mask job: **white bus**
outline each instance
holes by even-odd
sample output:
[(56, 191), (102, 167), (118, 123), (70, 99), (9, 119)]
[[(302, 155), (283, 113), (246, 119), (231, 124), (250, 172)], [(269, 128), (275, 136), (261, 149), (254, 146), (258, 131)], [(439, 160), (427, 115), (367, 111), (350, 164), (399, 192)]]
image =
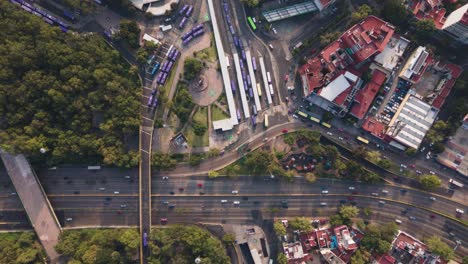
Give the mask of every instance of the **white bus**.
[(227, 67), (230, 67), (229, 56), (226, 56), (226, 61)]
[(267, 72), (267, 77), (268, 83), (271, 83), (271, 77), (270, 72)]
[(449, 183), (450, 183), (460, 188), (463, 188), (464, 186), (463, 184), (455, 180), (451, 179), (450, 178)]

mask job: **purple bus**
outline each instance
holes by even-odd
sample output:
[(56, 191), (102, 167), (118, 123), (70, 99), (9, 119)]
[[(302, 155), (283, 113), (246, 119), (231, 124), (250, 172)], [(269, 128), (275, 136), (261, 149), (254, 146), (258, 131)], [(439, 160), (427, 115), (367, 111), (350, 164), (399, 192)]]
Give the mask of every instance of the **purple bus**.
[(241, 52), (242, 59), (245, 61), (246, 59), (246, 55), (244, 49), (242, 49)]
[(185, 13), (189, 6), (188, 5), (184, 5), (182, 9), (179, 11), (179, 15), (183, 15)]
[(236, 85), (234, 80), (231, 80), (231, 88), (234, 95), (235, 95), (236, 89)]
[(170, 72), (173, 66), (173, 62), (171, 60), (168, 64), (168, 66), (166, 72)]
[(256, 126), (257, 122), (256, 124), (256, 117), (254, 116), (251, 117), (252, 125), (255, 126)]
[(147, 104), (149, 108), (151, 106), (153, 99), (153, 95), (150, 95), (149, 99), (148, 100), (148, 104)]
[(204, 34), (204, 29), (203, 28), (199, 30), (193, 34), (193, 37), (197, 37), (203, 34)]
[(238, 38), (234, 35), (233, 37), (235, 46), (238, 46), (236, 47), (240, 48), (240, 42)]
[(241, 72), (242, 78), (245, 83), (246, 80), (245, 71), (241, 70)]
[(183, 41), (183, 45), (186, 45), (192, 40), (192, 36), (190, 36), (190, 37)]
[(155, 108), (157, 107), (157, 103), (158, 103), (157, 97), (155, 97), (153, 102), (152, 107)]
[(241, 110), (237, 109), (237, 118), (239, 122), (241, 119), (240, 111)]
[(229, 27), (229, 28), (232, 35), (236, 34), (235, 33), (233, 28), (231, 24)]
[(148, 246), (147, 232), (146, 234), (146, 231), (143, 235), (143, 245), (144, 247)]
[(186, 17), (190, 17), (192, 13), (193, 9), (193, 7), (191, 4), (190, 6), (186, 12), (185, 15)]
[(249, 88), (249, 95), (252, 99), (253, 97), (253, 89), (251, 88)]
[(253, 70), (256, 71), (257, 69), (255, 58), (256, 57), (251, 57), (252, 61)]
[(248, 91), (248, 87), (246, 81), (243, 82), (244, 86), (244, 90), (247, 91)]
[(257, 116), (258, 112), (257, 111), (256, 105), (253, 105), (253, 112), (254, 116)]
[(224, 3), (223, 6), (225, 13), (228, 13), (229, 12), (227, 3)]
[(193, 33), (203, 28), (204, 25), (202, 24), (200, 24), (196, 26), (190, 31)]
[(226, 14), (226, 19), (228, 24), (231, 25), (231, 20), (229, 14)]
[(184, 40), (191, 36), (192, 32), (190, 31), (186, 33), (180, 38), (183, 40)]
[(161, 73), (160, 71), (157, 78), (157, 82), (160, 83), (163, 75), (163, 74), (162, 70)]
[(184, 17), (183, 18), (179, 24), (179, 29), (182, 29), (185, 25), (187, 21), (187, 19), (188, 18)]
[(171, 59), (173, 60), (171, 61), (175, 61), (180, 54), (180, 52), (176, 50), (173, 55)]
[(249, 86), (251, 86), (251, 81), (250, 76), (251, 75), (247, 74), (246, 79)]

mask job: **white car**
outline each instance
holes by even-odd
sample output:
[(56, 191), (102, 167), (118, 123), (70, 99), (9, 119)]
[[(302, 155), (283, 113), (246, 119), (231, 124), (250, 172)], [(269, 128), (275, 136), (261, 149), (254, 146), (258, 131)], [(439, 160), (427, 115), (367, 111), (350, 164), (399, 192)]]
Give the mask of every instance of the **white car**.
[(104, 191), (105, 189), (105, 187), (103, 187), (99, 188), (100, 191)]
[(128, 176), (123, 177), (126, 179), (130, 179), (131, 177), (127, 175)]
[(227, 203), (227, 200), (221, 200), (221, 203)]
[(119, 194), (119, 191), (114, 191), (114, 194)]
[(322, 192), (320, 193), (324, 194), (328, 194), (330, 192), (327, 190), (322, 190)]
[(355, 187), (351, 186), (347, 189), (351, 190), (355, 190)]
[(388, 194), (390, 192), (387, 190), (382, 190), (382, 193)]
[(385, 201), (379, 201), (379, 205), (380, 204), (384, 205), (385, 203)]
[(339, 140), (343, 141), (345, 139), (342, 137), (338, 137)]
[(435, 175), (435, 172), (434, 171), (430, 171), (428, 172), (432, 175)]
[(334, 133), (328, 132), (326, 132), (326, 134), (332, 136), (333, 134)]
[(272, 30), (274, 34), (277, 34), (277, 30), (273, 27), (272, 26)]
[(429, 198), (429, 199), (433, 201), (436, 201), (436, 198), (432, 196)]
[(239, 193), (238, 190), (234, 190), (233, 189), (232, 194), (238, 194)]
[(456, 208), (456, 212), (460, 214), (464, 214), (464, 211), (462, 209)]
[(371, 193), (372, 196), (379, 196), (379, 194), (377, 193)]
[(319, 204), (322, 206), (326, 206), (328, 204), (324, 202), (323, 202)]
[(74, 219), (70, 218), (66, 218), (67, 223), (68, 222), (70, 222)]
[(168, 180), (168, 176), (163, 176), (162, 179), (164, 180)]
[(395, 222), (398, 224), (402, 224), (402, 221), (398, 219), (395, 219)]
[(235, 205), (239, 205), (240, 203), (240, 201), (234, 201), (233, 204)]

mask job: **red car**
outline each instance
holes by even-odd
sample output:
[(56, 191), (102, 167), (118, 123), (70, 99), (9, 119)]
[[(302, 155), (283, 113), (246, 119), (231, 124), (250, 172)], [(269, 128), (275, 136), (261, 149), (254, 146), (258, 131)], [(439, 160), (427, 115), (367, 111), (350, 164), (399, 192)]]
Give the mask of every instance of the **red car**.
[(179, 191), (184, 191), (184, 189), (185, 188), (181, 187), (180, 186)]
[(353, 201), (355, 198), (351, 196), (349, 196), (348, 199), (349, 201)]
[(199, 187), (203, 187), (203, 184), (202, 183), (198, 183), (197, 186)]
[(161, 224), (167, 224), (167, 218), (161, 218), (160, 222), (161, 220)]
[(286, 83), (289, 79), (289, 75), (287, 74), (286, 74), (284, 80)]
[(435, 215), (430, 215), (431, 220), (432, 219), (435, 218)]
[(415, 168), (416, 167), (415, 164), (410, 164), (409, 167), (411, 168)]
[(282, 130), (282, 133), (288, 133), (288, 131), (289, 130), (286, 129)]

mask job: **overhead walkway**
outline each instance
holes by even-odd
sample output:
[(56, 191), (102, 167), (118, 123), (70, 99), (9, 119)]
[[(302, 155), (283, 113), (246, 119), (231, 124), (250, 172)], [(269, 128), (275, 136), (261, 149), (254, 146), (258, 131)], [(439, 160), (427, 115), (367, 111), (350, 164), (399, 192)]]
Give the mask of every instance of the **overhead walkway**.
[(58, 243), (59, 236), (61, 232), (61, 226), (55, 214), (39, 181), (26, 158), (22, 154), (18, 155), (9, 154), (0, 149), (0, 155), (3, 161), (5, 167), (11, 179), (19, 197), (25, 209), (29, 219), (36, 232), (39, 239), (44, 248), (51, 263), (59, 263), (59, 255), (55, 250), (54, 246)]
[(269, 23), (280, 20), (300, 15), (305, 14), (310, 12), (319, 11), (319, 9), (314, 2), (315, 1), (308, 1), (306, 2), (289, 6), (277, 9), (266, 11), (262, 13), (265, 18)]

